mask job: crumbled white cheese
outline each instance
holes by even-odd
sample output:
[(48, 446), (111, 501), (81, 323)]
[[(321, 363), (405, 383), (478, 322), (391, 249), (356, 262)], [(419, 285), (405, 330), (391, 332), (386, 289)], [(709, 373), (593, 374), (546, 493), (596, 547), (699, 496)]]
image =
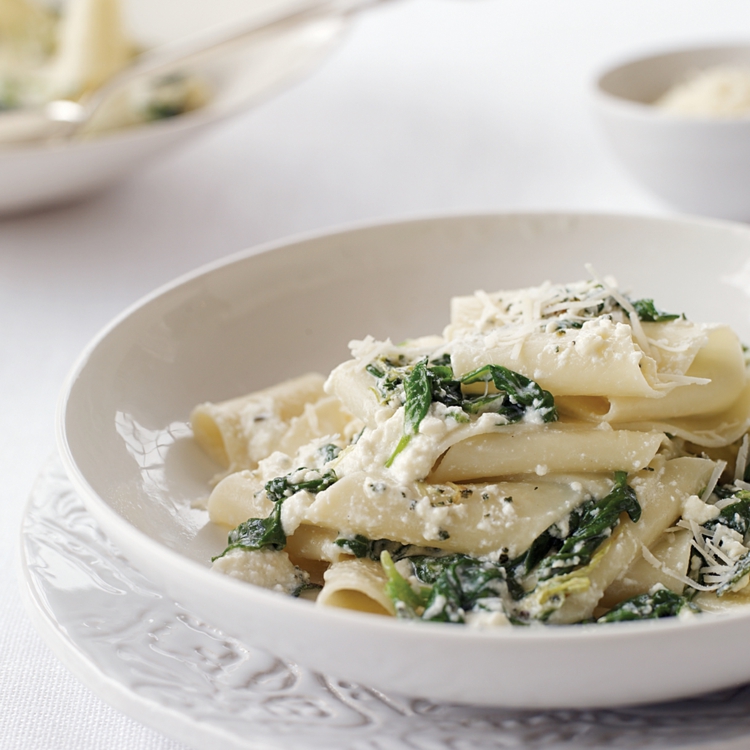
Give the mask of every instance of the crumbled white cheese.
[(302, 490), (286, 498), (283, 502), (280, 513), (281, 522), (284, 532), (287, 536), (291, 536), (305, 519), (306, 513), (310, 506), (314, 500), (314, 495), (307, 491)]
[(277, 477), (285, 475), (292, 470), (292, 459), (287, 455), (279, 451), (275, 451), (258, 463), (257, 473), (261, 482), (265, 483)]
[(423, 533), (426, 540), (437, 541), (442, 538), (442, 530), (445, 525), (451, 510), (451, 506), (447, 505), (439, 506), (434, 505), (429, 497), (423, 497), (417, 501), (414, 508), (417, 514), (423, 522)]
[(270, 454), (277, 446), (281, 438), (288, 429), (288, 423), (281, 418), (276, 401), (271, 397), (259, 397), (246, 403), (240, 412), (240, 426), (246, 441), (248, 457), (254, 462), (259, 461)]
[(733, 561), (737, 561), (748, 552), (748, 548), (743, 545), (743, 536), (733, 529), (727, 527), (722, 524), (717, 524), (713, 538), (713, 543)]
[(684, 500), (682, 514), (682, 518), (688, 521), (693, 521), (700, 525), (704, 524), (708, 521), (718, 517), (720, 510), (715, 506), (704, 502), (696, 495), (692, 495)]
[(442, 614), (446, 606), (447, 601), (444, 595), (439, 595), (435, 597), (433, 601), (423, 614), (423, 619), (428, 620), (438, 615)]
[(267, 548), (256, 550), (247, 550), (236, 548), (216, 560), (212, 566), (212, 570), (252, 584), (286, 594), (291, 594), (297, 591), (307, 580), (307, 574), (292, 564), (286, 552)]

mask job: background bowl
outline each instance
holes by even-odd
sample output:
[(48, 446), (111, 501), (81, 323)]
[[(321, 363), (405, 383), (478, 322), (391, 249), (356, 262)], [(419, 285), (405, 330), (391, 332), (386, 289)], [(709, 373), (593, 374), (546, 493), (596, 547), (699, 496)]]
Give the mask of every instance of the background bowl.
[(750, 68), (750, 46), (739, 45), (688, 49), (644, 57), (607, 69), (595, 82), (593, 99), (595, 112), (616, 155), (635, 179), (654, 194), (673, 206), (684, 211), (721, 218), (750, 220), (750, 116), (732, 120), (726, 119), (689, 117), (667, 112), (653, 106), (653, 102), (674, 85), (683, 81), (691, 74), (716, 65), (742, 65)]
[[(600, 274), (615, 274), (623, 287), (698, 321), (729, 321), (746, 341), (750, 336), (750, 229), (705, 221), (575, 215), (536, 214), (441, 218), (369, 227), (290, 242), (271, 250), (246, 252), (187, 275), (135, 305), (103, 331), (81, 356), (62, 395), (58, 424), (60, 449), (68, 474), (89, 509), (128, 557), (179, 602), (228, 634), (323, 672), (386, 690), (440, 700), (527, 707), (601, 706), (667, 699), (750, 680), (750, 651), (745, 649), (750, 613), (611, 625), (474, 631), (451, 625), (416, 623), (314, 606), (210, 572), (207, 561), (224, 547), (225, 539), (191, 503), (207, 496), (209, 478), (217, 469), (193, 443), (186, 420), (194, 404), (242, 394), (309, 370), (327, 371), (348, 356), (347, 341), (365, 336), (402, 338), (441, 331), (448, 320), (448, 302), (452, 295), (586, 277), (583, 263), (592, 262)], [(686, 657), (707, 643), (723, 645), (711, 651), (711, 668), (695, 679), (695, 659)]]
[[(49, 206), (82, 198), (118, 181), (222, 122), (271, 96), (312, 69), (337, 43), (347, 23), (343, 16), (333, 13), (309, 21), (272, 40), (235, 50), (194, 70), (210, 84), (212, 95), (208, 105), (178, 116), (99, 134), (65, 143), (0, 144), (0, 215)], [(130, 14), (129, 23), (134, 40), (150, 48), (194, 36), (211, 28), (230, 29), (237, 23), (273, 17), (305, 4), (287, 0), (261, 1), (249, 7), (235, 0), (217, 0), (208, 4), (197, 0), (185, 0), (177, 6), (172, 0), (160, 0), (147, 3), (142, 0), (121, 3)]]

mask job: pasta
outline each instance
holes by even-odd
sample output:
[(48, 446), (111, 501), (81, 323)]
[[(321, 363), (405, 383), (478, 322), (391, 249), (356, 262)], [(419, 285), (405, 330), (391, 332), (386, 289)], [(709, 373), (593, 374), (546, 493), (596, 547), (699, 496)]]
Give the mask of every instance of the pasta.
[(406, 619), (495, 627), (513, 625), (599, 623), (721, 611), (750, 602), (750, 485), (747, 481), (750, 420), (750, 384), (744, 350), (735, 333), (726, 325), (697, 323), (659, 310), (650, 299), (631, 300), (610, 279), (594, 280), (455, 298), (444, 333), (395, 343), (367, 338), (351, 343), (352, 358), (335, 368), (327, 378), (314, 372), (230, 401), (198, 405), (191, 418), (196, 439), (222, 468), (207, 503), (210, 521), (228, 529), (228, 547), (212, 561), (215, 570), (282, 593), (316, 600), (317, 604)]

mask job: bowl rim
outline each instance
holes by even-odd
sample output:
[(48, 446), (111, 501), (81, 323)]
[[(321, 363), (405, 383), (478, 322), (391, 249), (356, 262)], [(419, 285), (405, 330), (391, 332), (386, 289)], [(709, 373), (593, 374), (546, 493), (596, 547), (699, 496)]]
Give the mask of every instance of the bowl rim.
[(268, 604), (298, 618), (304, 610), (306, 621), (315, 625), (335, 621), (343, 624), (350, 623), (373, 633), (398, 633), (400, 638), (435, 641), (435, 647), (446, 639), (483, 643), (489, 641), (569, 643), (583, 638), (588, 642), (637, 637), (644, 632), (654, 632), (666, 635), (689, 628), (699, 631), (709, 628), (716, 630), (722, 622), (729, 627), (738, 621), (750, 621), (750, 607), (738, 608), (737, 612), (711, 613), (709, 617), (679, 618), (663, 618), (658, 620), (611, 623), (606, 627), (596, 624), (578, 624), (573, 626), (488, 628), (445, 627), (444, 623), (410, 622), (331, 607), (324, 608), (214, 573), (210, 569), (157, 541), (122, 517), (93, 489), (78, 466), (66, 438), (66, 420), (68, 400), (73, 386), (98, 346), (133, 314), (164, 295), (202, 276), (247, 260), (315, 240), (382, 228), (452, 220), (473, 221), (485, 218), (555, 220), (607, 220), (669, 225), (678, 225), (733, 232), (746, 236), (750, 246), (750, 227), (740, 223), (700, 217), (660, 216), (600, 211), (528, 211), (445, 212), (384, 220), (369, 220), (303, 232), (265, 242), (211, 261), (168, 281), (135, 301), (112, 319), (92, 338), (74, 362), (62, 386), (56, 407), (55, 430), (58, 451), (67, 475), (89, 511), (101, 522), (106, 533), (112, 533), (116, 541), (128, 539), (121, 547), (125, 553), (134, 548), (142, 548), (156, 567), (180, 571), (182, 575), (190, 576), (196, 587), (209, 586), (228, 597), (241, 598), (245, 603)]

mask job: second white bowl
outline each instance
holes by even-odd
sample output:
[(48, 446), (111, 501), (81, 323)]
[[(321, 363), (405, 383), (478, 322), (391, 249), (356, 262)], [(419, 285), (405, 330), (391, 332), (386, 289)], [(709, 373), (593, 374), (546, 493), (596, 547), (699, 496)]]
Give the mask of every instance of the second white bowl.
[(750, 220), (750, 116), (734, 120), (677, 115), (654, 106), (654, 102), (672, 86), (685, 80), (688, 75), (717, 65), (750, 66), (750, 46), (737, 45), (688, 49), (643, 57), (609, 68), (597, 78), (594, 88), (594, 109), (613, 150), (634, 178), (655, 195), (680, 210), (709, 216), (739, 220)]

